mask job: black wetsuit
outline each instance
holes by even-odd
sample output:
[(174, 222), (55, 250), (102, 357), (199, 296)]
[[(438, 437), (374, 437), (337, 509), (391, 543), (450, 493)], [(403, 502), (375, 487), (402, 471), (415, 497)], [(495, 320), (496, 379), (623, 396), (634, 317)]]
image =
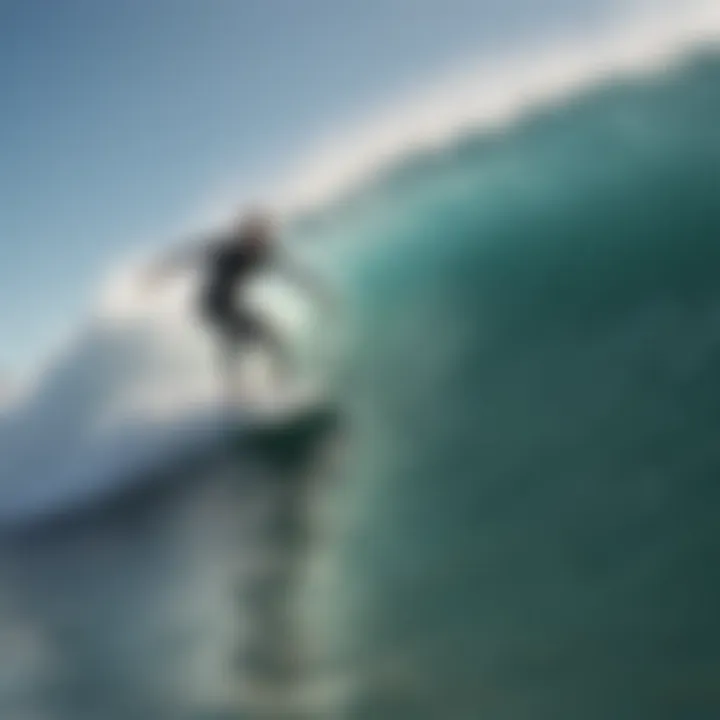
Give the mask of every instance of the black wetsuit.
[(264, 328), (252, 314), (236, 303), (235, 290), (268, 262), (268, 251), (231, 238), (214, 246), (209, 256), (207, 268), (207, 280), (201, 295), (201, 310), (205, 318), (227, 338), (235, 340), (250, 339), (259, 339), (265, 335)]

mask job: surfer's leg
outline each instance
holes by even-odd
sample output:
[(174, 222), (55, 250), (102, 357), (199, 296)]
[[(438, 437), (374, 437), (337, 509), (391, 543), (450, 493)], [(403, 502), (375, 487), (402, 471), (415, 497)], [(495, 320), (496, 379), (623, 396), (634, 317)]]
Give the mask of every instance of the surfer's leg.
[(200, 296), (198, 306), (198, 315), (202, 323), (208, 330), (213, 345), (214, 355), (214, 368), (221, 398), (227, 401), (239, 399), (238, 360), (240, 350), (235, 331), (232, 312), (229, 303), (219, 301), (217, 296), (210, 291)]
[(218, 351), (218, 374), (222, 396), (227, 400), (241, 400), (241, 375), (239, 367), (239, 362), (241, 351), (241, 344), (236, 336), (222, 328), (219, 332), (219, 338), (217, 343)]
[(274, 365), (276, 375), (281, 379), (286, 379), (290, 374), (292, 364), (288, 349), (274, 330), (268, 325), (249, 313), (238, 313), (237, 324), (239, 333), (245, 341), (258, 344), (267, 350)]
[(243, 347), (243, 336), (239, 333), (231, 311), (224, 308), (214, 308), (212, 313), (207, 313), (206, 316), (215, 337), (215, 342), (219, 388), (224, 399), (230, 402), (242, 400), (242, 375), (240, 365)]

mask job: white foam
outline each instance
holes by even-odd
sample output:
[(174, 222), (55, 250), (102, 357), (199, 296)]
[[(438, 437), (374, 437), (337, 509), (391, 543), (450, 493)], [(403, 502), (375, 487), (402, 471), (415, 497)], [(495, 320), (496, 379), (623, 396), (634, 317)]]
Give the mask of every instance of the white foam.
[(306, 158), (283, 185), (279, 194), (281, 207), (287, 213), (315, 208), (331, 201), (353, 186), (369, 181), (377, 171), (420, 149), (437, 149), (471, 129), (501, 129), (534, 107), (561, 101), (581, 89), (617, 77), (659, 72), (673, 65), (686, 54), (703, 45), (717, 46), (720, 41), (720, 2), (683, 0), (670, 9), (620, 14), (613, 23), (581, 34), (551, 38), (506, 51), (502, 56), (487, 57), (478, 62), (466, 64), (455, 72), (426, 85), (425, 89), (397, 103), (391, 108), (340, 132), (311, 148)]

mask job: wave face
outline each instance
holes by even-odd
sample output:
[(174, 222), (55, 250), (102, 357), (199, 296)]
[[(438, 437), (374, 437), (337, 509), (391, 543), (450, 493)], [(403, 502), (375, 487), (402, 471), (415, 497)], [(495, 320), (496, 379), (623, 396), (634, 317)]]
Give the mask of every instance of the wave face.
[[(341, 204), (298, 222), (296, 235), (310, 233), (332, 253), (330, 267), (346, 285), (354, 317), (353, 353), (341, 399), (353, 419), (342, 482), (329, 496), (336, 532), (316, 551), (321, 573), (306, 568), (306, 511), (321, 504), (314, 490), (324, 474), (303, 456), (287, 462), (285, 443), (250, 451), (229, 446), (193, 463), (132, 484), (147, 490), (32, 525), (7, 537), (0, 554), (0, 713), (3, 717), (86, 718), (238, 718), (260, 695), (242, 696), (242, 680), (253, 673), (291, 684), (299, 674), (310, 678), (287, 710), (257, 716), (300, 717), (297, 706), (310, 704), (310, 717), (389, 718), (571, 719), (713, 717), (720, 712), (714, 672), (718, 660), (720, 583), (715, 576), (720, 539), (715, 516), (719, 485), (720, 231), (720, 58), (710, 52), (663, 73), (589, 89), (565, 102), (536, 110), (500, 133), (465, 136), (441, 151), (414, 155)], [(269, 609), (290, 592), (314, 647), (305, 657), (291, 627)], [(93, 355), (106, 344), (127, 343), (116, 325), (96, 332), (83, 352)], [(148, 440), (145, 426), (108, 447), (121, 459)], [(62, 396), (77, 374), (71, 356), (46, 384)], [(30, 513), (49, 487), (44, 480), (9, 505)], [(186, 378), (200, 361), (189, 351), (179, 375)], [(78, 415), (92, 425), (96, 392)], [(93, 480), (85, 476), (70, 485), (73, 499)], [(165, 354), (143, 382), (155, 386)], [(172, 333), (161, 348), (171, 356), (178, 346)], [(106, 470), (104, 450), (88, 468)], [(172, 427), (153, 419), (153, 434)], [(70, 430), (58, 453), (78, 438)]]
[[(454, 146), (401, 167), (328, 223), (357, 246), (372, 243), (353, 268), (359, 298), (355, 401), (367, 424), (347, 494), (348, 534), (337, 554), (334, 601), (337, 617), (329, 640), (338, 665), (353, 668), (349, 705), (351, 718), (485, 717), (511, 720), (710, 717), (720, 711), (714, 676), (720, 638), (720, 583), (714, 569), (720, 548), (716, 509), (720, 494), (720, 194), (720, 58), (710, 53), (647, 79), (606, 84), (574, 97), (571, 102), (537, 111), (501, 134), (460, 139)], [(357, 217), (369, 218), (358, 233)]]

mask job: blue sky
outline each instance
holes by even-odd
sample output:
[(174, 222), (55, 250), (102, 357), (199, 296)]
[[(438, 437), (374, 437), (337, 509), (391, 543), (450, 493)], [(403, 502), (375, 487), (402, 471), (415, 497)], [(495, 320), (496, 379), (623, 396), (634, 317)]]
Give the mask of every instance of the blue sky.
[(269, 183), (320, 139), (373, 108), (389, 105), (397, 94), (465, 60), (478, 57), (510, 39), (514, 42), (548, 24), (587, 21), (606, 4), (600, 0), (255, 0), (0, 0), (0, 331), (0, 369), (21, 370), (45, 352), (49, 343), (75, 322), (90, 303), (99, 278), (113, 262), (174, 227), (215, 188)]

